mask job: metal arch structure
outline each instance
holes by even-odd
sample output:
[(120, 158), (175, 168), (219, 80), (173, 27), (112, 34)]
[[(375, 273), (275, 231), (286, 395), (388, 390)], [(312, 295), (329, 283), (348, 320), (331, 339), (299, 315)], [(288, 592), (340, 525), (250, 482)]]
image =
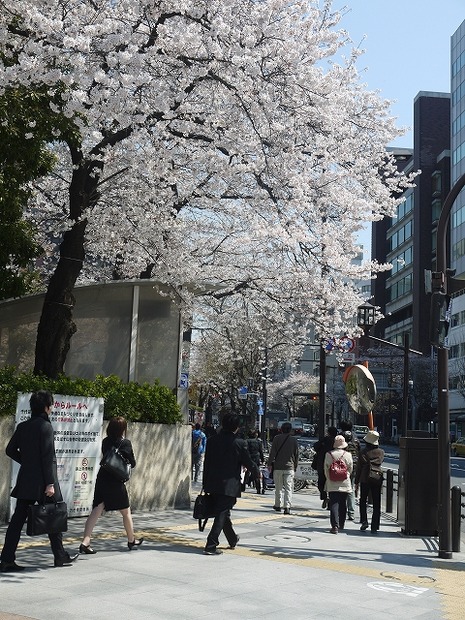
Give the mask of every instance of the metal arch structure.
[[(439, 544), (438, 557), (445, 559), (452, 559), (451, 520), (450, 435), (449, 388), (448, 355), (447, 349), (443, 347), (437, 347), (438, 363), (438, 473), (439, 495), (438, 516)], [(437, 272), (433, 276), (433, 292), (453, 292), (455, 282), (447, 268), (447, 234), (450, 215), (454, 202), (465, 185), (465, 174), (463, 174), (451, 189), (444, 202), (438, 222), (437, 232), (436, 267)]]

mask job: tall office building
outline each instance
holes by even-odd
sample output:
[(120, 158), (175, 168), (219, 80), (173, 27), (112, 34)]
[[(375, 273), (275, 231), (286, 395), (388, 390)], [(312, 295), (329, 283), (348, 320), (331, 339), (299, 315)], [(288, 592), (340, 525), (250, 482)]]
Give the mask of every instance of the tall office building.
[(435, 263), (435, 237), (437, 222), (443, 201), (449, 190), (450, 164), (449, 138), (450, 130), (450, 96), (445, 93), (432, 93), (421, 91), (414, 100), (414, 149), (392, 149), (399, 169), (408, 172), (421, 170), (421, 174), (416, 178), (416, 186), (406, 191), (404, 195), (405, 200), (398, 207), (396, 217), (374, 223), (372, 231), (372, 257), (380, 262), (392, 262), (392, 269), (379, 276), (373, 283), (373, 303), (380, 308), (386, 318), (376, 326), (376, 335), (402, 346), (405, 332), (409, 334), (411, 347), (429, 356), (431, 351), (429, 340), (429, 313), (430, 299), (425, 290), (425, 269), (431, 270)]
[[(465, 172), (465, 20), (452, 36), (451, 41), (451, 182), (453, 186)], [(449, 333), (449, 361), (451, 429), (453, 435), (465, 435), (465, 409), (464, 405), (465, 389), (465, 291), (453, 295), (452, 307), (451, 326)], [(461, 191), (455, 202), (451, 211), (450, 224), (449, 264), (451, 268), (456, 270), (455, 278), (465, 279), (465, 190)]]
[[(392, 149), (399, 170), (406, 172), (421, 171), (415, 182), (416, 186), (407, 190), (403, 196), (404, 200), (398, 207), (396, 216), (374, 224), (372, 230), (372, 257), (380, 262), (393, 264), (391, 270), (379, 275), (373, 283), (373, 304), (381, 308), (385, 318), (376, 325), (375, 335), (403, 347), (407, 333), (410, 348), (422, 352), (424, 361), (418, 362), (416, 372), (412, 358), (411, 375), (415, 379), (410, 389), (410, 413), (408, 423), (408, 429), (434, 430), (432, 424), (434, 419), (433, 366), (432, 352), (429, 337), (430, 297), (425, 288), (425, 270), (434, 270), (436, 258), (436, 236), (437, 224), (441, 208), (450, 186), (450, 94), (421, 91), (414, 100), (414, 149)], [(390, 423), (392, 436), (400, 432), (401, 418), (403, 357), (401, 348), (396, 370), (390, 369), (387, 361), (380, 360), (380, 372), (376, 377), (380, 394), (384, 393), (384, 401), (388, 400), (387, 411), (382, 420), (385, 433), (389, 433)], [(394, 358), (391, 349), (386, 356)], [(391, 405), (392, 400), (398, 404)]]

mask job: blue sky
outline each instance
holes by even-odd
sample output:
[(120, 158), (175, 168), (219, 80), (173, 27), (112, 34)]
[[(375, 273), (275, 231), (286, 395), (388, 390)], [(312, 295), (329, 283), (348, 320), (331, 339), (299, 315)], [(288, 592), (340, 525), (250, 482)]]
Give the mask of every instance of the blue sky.
[[(379, 90), (382, 98), (394, 101), (391, 108), (398, 127), (413, 126), (413, 101), (419, 91), (450, 92), (450, 38), (465, 19), (465, 0), (445, 0), (438, 2), (431, 0), (345, 0), (333, 0), (333, 9), (340, 10), (346, 5), (348, 11), (339, 26), (348, 31), (355, 45), (366, 51), (358, 63), (359, 71), (363, 71), (362, 79), (370, 90)], [(414, 144), (411, 130), (390, 145), (412, 148)], [(369, 250), (370, 232), (360, 235), (360, 242)]]
[[(383, 98), (396, 101), (392, 106), (393, 115), (398, 117), (398, 126), (411, 126), (413, 122), (413, 101), (418, 91), (429, 91), (450, 92), (450, 38), (465, 18), (465, 0), (445, 0), (438, 2), (431, 0), (345, 0), (333, 0), (333, 9), (341, 9), (345, 4), (349, 10), (341, 24), (349, 33), (354, 42), (366, 51), (358, 63), (359, 70), (363, 70), (363, 80), (370, 89), (380, 90)], [(413, 134), (409, 133), (395, 142), (397, 146), (413, 147)]]

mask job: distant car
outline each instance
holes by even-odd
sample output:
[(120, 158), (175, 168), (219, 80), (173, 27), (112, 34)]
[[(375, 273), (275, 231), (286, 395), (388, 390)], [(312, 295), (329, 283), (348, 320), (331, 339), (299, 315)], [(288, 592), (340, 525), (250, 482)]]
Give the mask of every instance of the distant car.
[(465, 456), (465, 437), (461, 437), (453, 443), (452, 444), (452, 451), (453, 455), (458, 456)]
[(369, 431), (369, 427), (368, 426), (360, 425), (353, 425), (352, 431), (355, 433), (356, 437), (360, 440), (362, 440)]

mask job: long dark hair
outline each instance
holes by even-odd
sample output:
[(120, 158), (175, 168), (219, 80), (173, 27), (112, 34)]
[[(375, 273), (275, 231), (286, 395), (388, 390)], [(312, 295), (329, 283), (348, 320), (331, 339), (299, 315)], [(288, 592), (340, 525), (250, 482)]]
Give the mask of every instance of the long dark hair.
[(125, 418), (121, 416), (117, 416), (110, 419), (107, 428), (107, 436), (114, 440), (121, 438), (121, 437), (125, 437), (127, 429), (127, 422)]

